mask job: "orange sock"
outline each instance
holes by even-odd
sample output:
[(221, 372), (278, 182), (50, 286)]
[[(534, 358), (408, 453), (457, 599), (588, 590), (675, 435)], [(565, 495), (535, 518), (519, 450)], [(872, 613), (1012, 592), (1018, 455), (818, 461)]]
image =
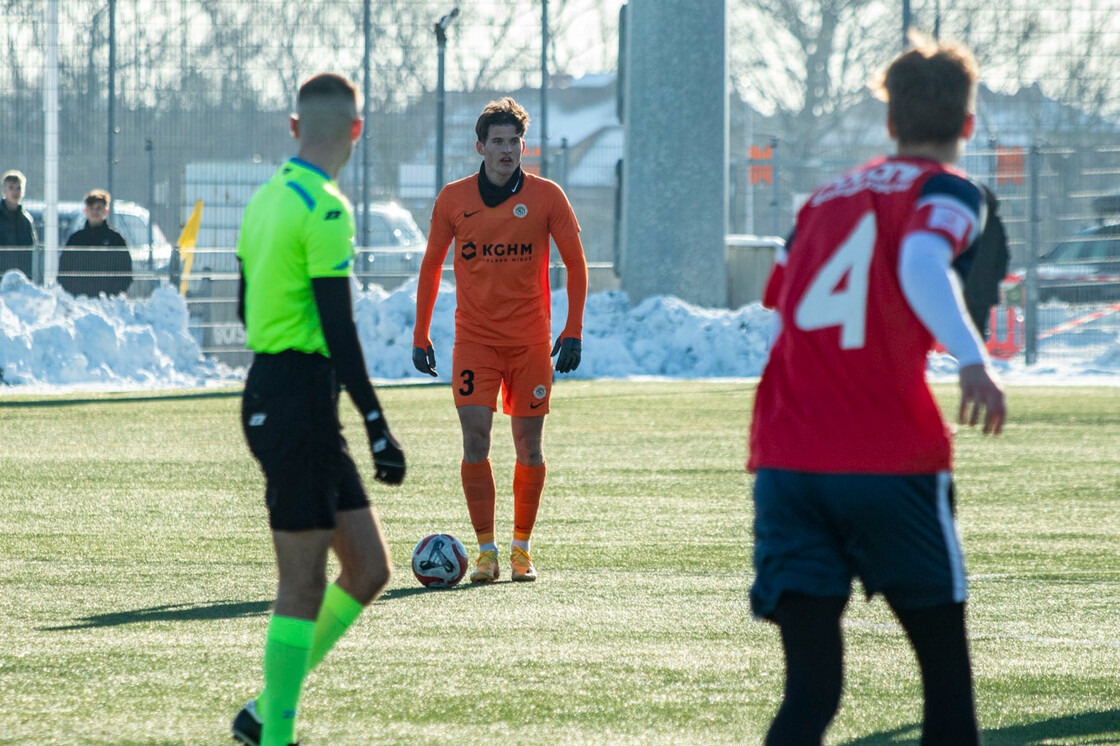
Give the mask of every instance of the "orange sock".
[(529, 541), (534, 526), (545, 481), (546, 467), (544, 463), (537, 466), (528, 466), (516, 462), (513, 485), (514, 499), (514, 540)]
[(461, 462), (461, 475), (463, 490), (466, 498), (469, 515), (479, 544), (494, 543), (494, 524), (496, 489), (490, 461), (488, 459), (481, 462), (473, 463)]

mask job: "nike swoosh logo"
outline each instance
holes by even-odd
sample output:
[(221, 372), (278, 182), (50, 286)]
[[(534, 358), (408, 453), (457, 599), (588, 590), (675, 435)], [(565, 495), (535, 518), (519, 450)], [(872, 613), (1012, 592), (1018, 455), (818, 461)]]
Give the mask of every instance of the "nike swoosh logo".
[(464, 212), (464, 218), (468, 218), (481, 211), (479, 210), (475, 210), (477, 211), (469, 212)]
[(530, 403), (529, 407), (531, 408), (529, 409), (535, 409), (543, 405), (544, 402), (539, 402), (535, 404)]

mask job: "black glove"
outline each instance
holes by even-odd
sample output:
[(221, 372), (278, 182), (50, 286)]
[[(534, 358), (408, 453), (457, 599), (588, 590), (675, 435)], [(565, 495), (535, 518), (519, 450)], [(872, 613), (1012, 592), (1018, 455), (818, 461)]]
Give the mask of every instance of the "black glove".
[(421, 347), (414, 347), (412, 354), (413, 364), (418, 371), (434, 376), (438, 376), (436, 369), (436, 364), (433, 346), (428, 346), (426, 349)]
[(406, 469), (404, 455), (399, 444), (389, 430), (387, 423), (380, 410), (375, 409), (368, 414), (365, 419), (365, 424), (375, 467), (375, 479), (387, 484), (399, 484), (403, 481)]
[(559, 351), (555, 366), (555, 370), (560, 373), (566, 373), (577, 369), (581, 361), (582, 340), (572, 337), (558, 338), (550, 354), (555, 357)]

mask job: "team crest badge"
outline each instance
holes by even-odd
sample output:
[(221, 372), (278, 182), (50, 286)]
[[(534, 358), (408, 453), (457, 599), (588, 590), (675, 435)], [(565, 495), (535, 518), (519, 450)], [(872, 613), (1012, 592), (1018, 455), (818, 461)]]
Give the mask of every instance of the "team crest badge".
[(544, 385), (539, 385), (534, 388), (533, 392), (533, 396), (538, 400), (542, 399), (546, 396), (547, 390)]
[(522, 203), (518, 203), (513, 209), (514, 216), (518, 218), (522, 218), (526, 217), (528, 213), (528, 209), (526, 205)]

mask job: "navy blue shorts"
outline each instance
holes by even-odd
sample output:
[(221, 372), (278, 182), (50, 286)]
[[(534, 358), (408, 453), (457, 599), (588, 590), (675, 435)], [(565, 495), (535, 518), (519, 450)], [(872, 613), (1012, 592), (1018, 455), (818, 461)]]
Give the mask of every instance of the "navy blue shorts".
[(367, 507), (369, 501), (341, 430), (338, 414), (339, 388), (332, 364), (324, 356), (291, 351), (256, 355), (248, 375), (242, 401), (242, 425), (250, 450), (259, 463), (266, 480), (266, 498), (270, 526), (273, 530), (292, 531), (336, 528), (335, 512)]
[(878, 592), (897, 608), (924, 608), (966, 600), (967, 594), (964, 562), (953, 514), (953, 490), (950, 472), (915, 475), (820, 474), (760, 468), (754, 483), (755, 525), (754, 561), (756, 574), (749, 596), (754, 615), (769, 619), (784, 591), (819, 597), (849, 597), (853, 577), (859, 577), (869, 598)]

